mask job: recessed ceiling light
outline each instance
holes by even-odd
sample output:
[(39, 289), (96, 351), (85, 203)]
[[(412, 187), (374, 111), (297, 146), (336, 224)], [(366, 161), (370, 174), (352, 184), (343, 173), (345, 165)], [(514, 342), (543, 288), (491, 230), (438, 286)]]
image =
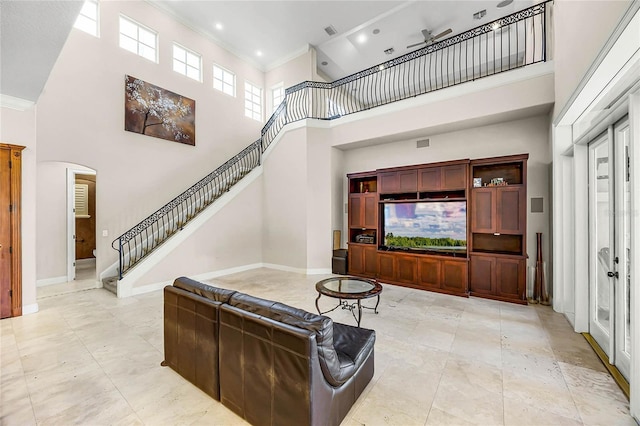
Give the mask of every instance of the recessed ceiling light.
[(325, 66), (329, 64), (328, 63), (327, 61), (323, 61), (322, 60), (321, 65)]
[(377, 29), (375, 29), (371, 32), (375, 35), (379, 34), (380, 32), (380, 30), (376, 28)]
[(365, 43), (367, 40), (367, 36), (364, 34), (360, 34), (356, 39), (358, 43)]
[(256, 53), (257, 56), (259, 57), (263, 56), (263, 52), (261, 50), (257, 50)]
[(223, 30), (224, 27), (223, 26), (221, 23), (216, 23), (215, 26), (216, 29), (219, 30)]
[(509, 5), (514, 1), (512, 0), (504, 0), (499, 3), (498, 3), (497, 7), (500, 8), (501, 8), (505, 7)]

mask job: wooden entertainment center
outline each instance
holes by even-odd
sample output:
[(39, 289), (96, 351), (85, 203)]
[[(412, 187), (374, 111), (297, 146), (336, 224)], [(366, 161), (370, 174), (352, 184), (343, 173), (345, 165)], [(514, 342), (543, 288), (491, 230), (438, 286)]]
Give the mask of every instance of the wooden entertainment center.
[[(348, 274), (377, 279), (383, 282), (466, 297), (470, 295), (518, 303), (526, 304), (526, 183), (528, 154), (472, 160), (463, 160), (381, 169), (375, 171), (349, 174), (348, 225)], [(456, 219), (465, 225), (466, 248), (460, 239), (446, 238), (453, 247), (436, 246), (386, 245), (394, 237), (393, 233), (384, 234), (386, 213), (388, 226), (404, 226), (408, 234), (412, 233), (411, 228), (436, 228), (440, 226), (418, 216), (441, 216), (444, 223), (436, 232), (442, 237), (448, 228), (455, 228), (455, 224), (445, 223), (455, 214), (447, 210), (460, 210), (463, 205), (467, 218)], [(395, 215), (404, 217), (406, 222), (398, 225)]]

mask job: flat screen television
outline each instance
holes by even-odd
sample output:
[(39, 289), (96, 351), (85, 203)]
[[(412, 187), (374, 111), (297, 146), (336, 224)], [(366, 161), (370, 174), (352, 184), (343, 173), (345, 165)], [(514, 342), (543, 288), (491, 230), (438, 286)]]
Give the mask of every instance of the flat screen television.
[(466, 201), (430, 201), (428, 202), (404, 202), (384, 203), (383, 220), (384, 249), (391, 250), (405, 250), (437, 254), (443, 254), (457, 256), (466, 256), (467, 244), (466, 240), (467, 234), (466, 224), (467, 220)]

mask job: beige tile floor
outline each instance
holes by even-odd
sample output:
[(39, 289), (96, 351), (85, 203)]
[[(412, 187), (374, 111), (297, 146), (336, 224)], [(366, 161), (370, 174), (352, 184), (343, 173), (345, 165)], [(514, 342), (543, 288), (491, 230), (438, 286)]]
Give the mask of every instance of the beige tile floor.
[[(573, 333), (565, 318), (546, 307), (516, 305), (474, 298), (468, 299), (385, 285), (378, 314), (366, 310), (361, 326), (377, 330), (375, 376), (342, 424), (349, 426), (368, 425), (637, 425), (629, 415), (628, 402), (581, 335)], [(56, 295), (51, 290), (39, 297), (39, 313), (0, 321), (1, 346), (0, 419), (1, 425), (135, 425), (230, 425), (245, 424), (239, 418), (168, 368), (159, 367), (163, 358), (162, 291), (119, 300), (103, 288)], [(314, 282), (326, 276), (309, 276), (260, 268), (211, 281), (216, 284), (314, 311)], [(349, 311), (336, 310), (329, 315), (338, 321), (353, 324)], [(322, 297), (320, 307), (329, 308), (335, 300)]]

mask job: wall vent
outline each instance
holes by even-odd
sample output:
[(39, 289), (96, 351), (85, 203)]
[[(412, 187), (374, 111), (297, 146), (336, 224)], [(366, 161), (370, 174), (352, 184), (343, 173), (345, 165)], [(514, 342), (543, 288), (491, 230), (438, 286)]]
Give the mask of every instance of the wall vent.
[(331, 25), (326, 27), (325, 26), (324, 30), (329, 36), (333, 36), (333, 35), (337, 34), (337, 31), (333, 25)]
[(533, 198), (532, 196), (531, 201), (531, 213), (543, 213), (543, 198), (541, 197), (537, 197)]
[(417, 148), (420, 148), (429, 147), (430, 143), (430, 140), (428, 139), (417, 140)]

